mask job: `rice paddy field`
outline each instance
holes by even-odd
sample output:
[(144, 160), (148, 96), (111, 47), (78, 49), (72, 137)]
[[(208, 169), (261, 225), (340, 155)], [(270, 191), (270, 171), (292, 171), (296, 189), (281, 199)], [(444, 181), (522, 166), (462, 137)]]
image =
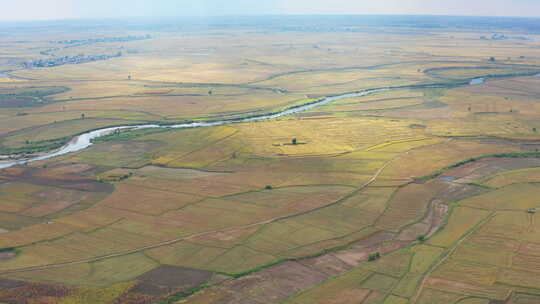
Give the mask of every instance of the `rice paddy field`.
[[(540, 222), (536, 216), (540, 191), (540, 46), (538, 33), (511, 28), (500, 28), (510, 37), (526, 35), (528, 39), (480, 40), (491, 31), (471, 24), (459, 28), (361, 25), (356, 30), (273, 26), (268, 28), (253, 24), (192, 30), (162, 29), (150, 26), (126, 27), (110, 24), (89, 32), (52, 24), (48, 28), (12, 29), (0, 39), (0, 93), (0, 164), (57, 150), (86, 131), (116, 126), (233, 120), (219, 126), (183, 129), (126, 129), (101, 137), (86, 149), (45, 160), (0, 169), (0, 304), (152, 303), (421, 304), (540, 304)], [(81, 54), (91, 55), (124, 53), (119, 57), (93, 62), (26, 69), (20, 64), (34, 60)], [(247, 122), (240, 119), (283, 111), (331, 96), (382, 88), (364, 96), (347, 97), (283, 117)], [(53, 41), (115, 37), (150, 34), (150, 39), (93, 43), (59, 48)], [(472, 78), (484, 78), (484, 82), (468, 85)]]

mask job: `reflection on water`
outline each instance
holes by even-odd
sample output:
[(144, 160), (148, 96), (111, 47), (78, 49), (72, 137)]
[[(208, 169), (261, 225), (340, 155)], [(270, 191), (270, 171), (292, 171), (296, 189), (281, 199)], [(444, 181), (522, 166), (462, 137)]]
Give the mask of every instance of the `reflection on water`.
[(484, 78), (474, 78), (476, 79), (472, 79), (469, 83), (471, 85), (477, 85), (482, 84), (486, 81), (485, 80)]

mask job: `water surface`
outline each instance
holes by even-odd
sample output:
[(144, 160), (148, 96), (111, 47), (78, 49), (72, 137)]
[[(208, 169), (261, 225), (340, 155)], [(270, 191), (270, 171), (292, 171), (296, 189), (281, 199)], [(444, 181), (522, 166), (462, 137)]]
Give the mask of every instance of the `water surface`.
[(469, 83), (469, 85), (476, 85), (483, 84), (485, 82), (485, 78), (474, 78), (476, 79), (472, 79)]
[(165, 126), (154, 124), (147, 124), (132, 126), (123, 126), (111, 127), (87, 132), (75, 137), (68, 143), (57, 151), (46, 153), (32, 158), (8, 161), (0, 161), (0, 169), (28, 163), (57, 157), (68, 153), (80, 151), (87, 148), (93, 144), (92, 140), (102, 136), (108, 135), (117, 130), (123, 130), (128, 129), (135, 130), (156, 128), (181, 129), (211, 127), (235, 123), (260, 121), (277, 118), (300, 112), (307, 111), (319, 106), (342, 99), (362, 96), (389, 89), (372, 89), (360, 92), (350, 93), (324, 98), (311, 103), (299, 106), (293, 107), (283, 111), (274, 113), (248, 117), (241, 119), (237, 119), (208, 122), (195, 122)]

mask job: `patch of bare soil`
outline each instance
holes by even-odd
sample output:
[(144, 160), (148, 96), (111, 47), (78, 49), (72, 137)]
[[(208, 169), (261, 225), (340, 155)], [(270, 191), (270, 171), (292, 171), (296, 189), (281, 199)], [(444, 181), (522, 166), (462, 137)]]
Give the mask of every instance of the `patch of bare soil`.
[(469, 163), (459, 167), (451, 169), (445, 172), (441, 177), (453, 177), (457, 183), (470, 183), (477, 179), (490, 175), (506, 171), (508, 171), (529, 168), (540, 167), (540, 158), (488, 158)]
[[(355, 266), (367, 260), (369, 255), (374, 252), (385, 254), (407, 246), (408, 242), (392, 241), (396, 234), (385, 232), (379, 232), (357, 243), (349, 249), (312, 258), (308, 258), (297, 261), (288, 261), (247, 276), (233, 280), (226, 281), (221, 284), (194, 296), (190, 298), (189, 302), (193, 299), (193, 303), (209, 303), (211, 298), (211, 303), (219, 304), (258, 303), (265, 304), (276, 303), (323, 282), (332, 277), (346, 272)], [(349, 303), (347, 299), (341, 299), (338, 303)]]
[[(263, 270), (254, 274), (235, 280), (225, 282), (221, 287), (240, 295), (236, 298), (248, 298), (256, 303), (276, 303), (312, 286), (324, 282), (329, 276), (314, 269), (297, 262), (286, 262)], [(225, 303), (238, 303), (236, 302), (222, 302)]]
[(0, 279), (0, 303), (19, 304), (42, 303), (57, 303), (57, 300), (63, 298), (72, 294), (73, 289), (65, 286), (36, 283), (30, 283), (4, 279)]
[(396, 236), (395, 233), (385, 232), (377, 232), (371, 236), (353, 245), (352, 245), (350, 249), (336, 252), (332, 254), (340, 260), (347, 264), (351, 266), (356, 266), (362, 262), (367, 260), (368, 256), (372, 253), (377, 252), (382, 244), (391, 240)]
[(82, 191), (111, 193), (114, 189), (113, 185), (97, 182), (95, 179), (75, 174), (55, 175), (47, 175), (47, 168), (18, 167), (17, 170), (5, 170), (1, 172), (3, 178), (12, 181), (16, 181), (34, 184), (44, 186), (51, 186), (61, 188), (77, 190)]
[(18, 255), (14, 252), (0, 252), (0, 262), (8, 260), (16, 257)]
[(437, 189), (437, 193), (430, 203), (426, 217), (421, 221), (402, 230), (397, 238), (398, 240), (405, 241), (413, 241), (419, 236), (430, 237), (438, 230), (441, 225), (448, 210), (448, 204), (457, 201), (486, 192), (487, 190), (480, 187), (450, 182), (444, 182), (440, 180), (431, 180), (426, 184)]
[(306, 266), (310, 267), (329, 276), (334, 276), (345, 272), (353, 268), (353, 267), (335, 256), (330, 254), (326, 254), (319, 257), (312, 258), (308, 259), (304, 259), (299, 262)]
[(5, 279), (0, 278), (0, 289), (8, 289), (20, 287), (25, 285), (25, 282), (13, 280)]
[(429, 237), (435, 233), (441, 225), (448, 210), (448, 206), (440, 199), (436, 199), (431, 202), (429, 207), (427, 216), (420, 222), (410, 226), (401, 231), (397, 239), (401, 241), (412, 241), (416, 240), (420, 236)]
[(161, 266), (142, 275), (138, 278), (141, 282), (132, 289), (131, 288), (130, 293), (134, 293), (146, 295), (165, 295), (172, 292), (177, 293), (187, 291), (201, 285), (212, 277), (213, 273), (206, 271), (186, 268), (173, 266)]
[(455, 201), (462, 200), (469, 197), (481, 194), (487, 191), (486, 189), (472, 185), (462, 184), (450, 182), (443, 182), (438, 180), (434, 180), (430, 182), (439, 189), (436, 195), (436, 200), (441, 203), (445, 204), (449, 204)]

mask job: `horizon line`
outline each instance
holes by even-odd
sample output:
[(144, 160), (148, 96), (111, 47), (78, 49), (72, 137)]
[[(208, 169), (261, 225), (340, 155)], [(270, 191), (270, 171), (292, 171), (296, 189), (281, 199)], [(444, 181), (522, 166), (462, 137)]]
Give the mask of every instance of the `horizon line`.
[(363, 16), (400, 17), (454, 17), (477, 18), (507, 18), (530, 19), (540, 19), (540, 16), (513, 16), (491, 15), (471, 15), (427, 14), (363, 14), (359, 13), (355, 14), (292, 14), (282, 13), (280, 14), (225, 14), (221, 15), (217, 14), (201, 15), (173, 15), (151, 16), (127, 16), (105, 17), (90, 17), (68, 18), (36, 19), (10, 19), (4, 20), (0, 19), (0, 23), (31, 23), (50, 22), (73, 21), (98, 21), (136, 19), (158, 19), (163, 18), (167, 19), (174, 18), (218, 18), (229, 17), (233, 18), (246, 17), (270, 17), (293, 16), (301, 17), (308, 16)]

